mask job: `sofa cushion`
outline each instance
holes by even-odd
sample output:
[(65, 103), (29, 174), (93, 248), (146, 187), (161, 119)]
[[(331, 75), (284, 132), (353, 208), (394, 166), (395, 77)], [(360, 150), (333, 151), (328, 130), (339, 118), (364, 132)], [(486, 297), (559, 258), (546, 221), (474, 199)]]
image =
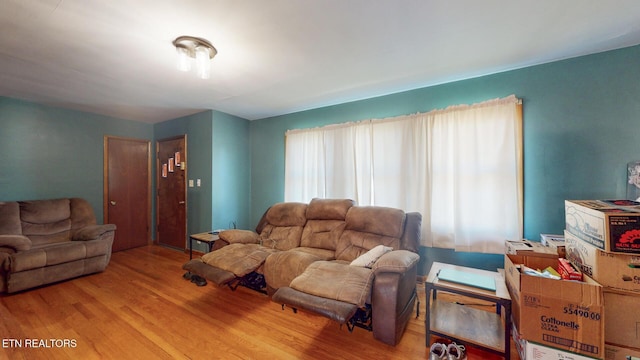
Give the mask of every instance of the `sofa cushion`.
[(20, 213), (23, 235), (27, 236), (31, 239), (34, 246), (41, 244), (69, 241), (71, 236), (71, 224), (70, 199), (53, 199), (48, 200), (20, 201)]
[(334, 253), (339, 239), (344, 230), (345, 224), (344, 220), (319, 220), (309, 219), (302, 232), (300, 242), (300, 246), (309, 247), (330, 250)]
[(417, 212), (407, 212), (405, 220), (405, 228), (401, 240), (400, 249), (407, 250), (417, 253), (419, 252), (420, 243), (421, 235), (421, 229), (422, 217), (421, 213)]
[(306, 222), (306, 210), (308, 205), (303, 203), (288, 202), (286, 203), (279, 203), (274, 205), (267, 211), (266, 218), (269, 224), (278, 227), (304, 226)]
[(201, 258), (204, 263), (222, 270), (230, 272), (239, 277), (246, 275), (257, 269), (264, 261), (268, 256), (276, 250), (266, 248), (257, 244), (231, 244), (218, 250), (205, 254)]
[(323, 259), (310, 252), (300, 251), (300, 247), (292, 250), (278, 252), (271, 255), (265, 260), (263, 272), (267, 283), (271, 288), (277, 289), (281, 287), (289, 286), (292, 280), (304, 272), (311, 263), (322, 260)]
[(351, 266), (343, 263), (332, 261), (318, 261), (309, 265), (305, 271), (291, 282), (290, 287), (301, 292), (333, 300), (341, 301), (354, 304), (362, 308), (369, 301), (373, 276), (373, 271), (367, 268)]
[(345, 222), (345, 218), (348, 211), (354, 204), (354, 200), (344, 199), (321, 199), (315, 198), (310, 203), (306, 211), (306, 215), (307, 221), (301, 236), (300, 246), (304, 247), (330, 250), (334, 253), (339, 238), (344, 230)]
[(50, 244), (69, 241), (71, 236), (71, 219), (66, 219), (54, 223), (34, 224), (22, 222), (23, 235), (28, 236), (32, 241), (33, 245)]
[(78, 241), (85, 241), (97, 239), (105, 233), (116, 230), (116, 224), (105, 224), (103, 225), (89, 225), (85, 227), (76, 230), (73, 235), (71, 240)]
[(334, 250), (330, 250), (318, 248), (310, 247), (305, 247), (301, 246), (290, 250), (293, 251), (302, 252), (314, 255), (315, 256), (320, 260), (324, 260), (327, 261), (331, 260), (335, 260), (335, 254)]
[[(40, 247), (35, 247), (28, 251), (20, 252), (16, 253), (11, 256), (10, 267), (10, 272), (19, 272), (64, 263), (87, 258), (87, 251), (89, 246), (93, 256), (106, 254), (110, 249), (106, 246), (98, 246), (105, 242), (94, 241), (100, 244), (94, 244), (91, 242), (68, 242), (57, 244), (52, 244)], [(102, 249), (93, 249), (97, 247)]]
[(36, 224), (41, 224), (58, 222), (62, 220), (70, 219), (71, 215), (69, 199), (53, 199), (49, 200), (19, 201), (22, 222)]
[(375, 206), (361, 206), (350, 208), (346, 218), (346, 230), (365, 232), (384, 236), (397, 238), (401, 237), (404, 229), (404, 223), (405, 213), (400, 209)]
[(20, 219), (20, 211), (19, 206), (17, 202), (0, 202), (0, 234), (15, 235), (22, 235), (22, 229)]
[(322, 220), (344, 220), (349, 209), (356, 204), (354, 201), (349, 199), (325, 199), (313, 198), (306, 209), (306, 216), (307, 220), (311, 219)]
[(333, 300), (304, 293), (289, 287), (281, 287), (273, 294), (272, 299), (275, 303), (285, 304), (297, 309), (305, 309), (322, 315), (341, 324), (347, 323), (357, 311), (358, 307), (354, 304)]
[(306, 220), (305, 216), (307, 204), (290, 202), (291, 203), (279, 203), (272, 206), (267, 212), (265, 216), (266, 222), (260, 234), (260, 242), (264, 247), (280, 250), (288, 250), (299, 246), (301, 236)]
[(345, 229), (340, 238), (336, 250), (336, 259), (350, 262), (370, 250), (376, 246), (381, 245), (391, 247), (395, 250), (400, 249), (400, 238), (404, 230), (405, 214), (402, 210), (398, 209), (382, 207), (372, 207), (364, 206), (350, 208), (346, 218), (346, 222)]
[(393, 250), (393, 248), (382, 245), (379, 245), (365, 253), (361, 255), (350, 263), (351, 266), (357, 266), (371, 268), (381, 256)]
[(259, 235), (253, 231), (247, 230), (233, 229), (228, 230), (224, 230), (219, 233), (219, 238), (231, 244), (238, 243), (247, 244), (251, 244), (251, 243), (255, 244), (259, 242)]
[(283, 251), (296, 248), (300, 245), (300, 240), (303, 229), (303, 226), (274, 226), (268, 223), (265, 227), (260, 237), (260, 242), (264, 247), (276, 250), (279, 250)]
[(82, 198), (70, 198), (70, 216), (72, 224), (72, 229), (77, 229), (97, 224), (95, 215), (92, 207), (90, 203), (86, 200)]

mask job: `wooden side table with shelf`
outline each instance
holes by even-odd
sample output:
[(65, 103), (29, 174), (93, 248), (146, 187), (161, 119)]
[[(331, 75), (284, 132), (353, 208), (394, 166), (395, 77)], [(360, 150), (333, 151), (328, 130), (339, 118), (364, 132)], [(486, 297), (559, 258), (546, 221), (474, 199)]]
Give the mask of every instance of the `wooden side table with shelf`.
[[(474, 346), (504, 356), (505, 360), (510, 360), (511, 299), (502, 273), (434, 262), (430, 270), (425, 284), (426, 300), (426, 318), (425, 322), (426, 334), (426, 345), (429, 349), (432, 335), (440, 336), (460, 344)], [(438, 275), (442, 269), (449, 269), (477, 275), (493, 277), (495, 281), (495, 291), (483, 289), (473, 286), (441, 280)], [(453, 302), (448, 302), (437, 299), (437, 291), (458, 294), (470, 298), (496, 303), (496, 312), (486, 311)]]
[(219, 239), (218, 231), (209, 231), (211, 232), (206, 232), (194, 234), (189, 235), (189, 250), (190, 260), (192, 259), (193, 249), (193, 241), (197, 241), (207, 243), (208, 247), (210, 253), (215, 242)]

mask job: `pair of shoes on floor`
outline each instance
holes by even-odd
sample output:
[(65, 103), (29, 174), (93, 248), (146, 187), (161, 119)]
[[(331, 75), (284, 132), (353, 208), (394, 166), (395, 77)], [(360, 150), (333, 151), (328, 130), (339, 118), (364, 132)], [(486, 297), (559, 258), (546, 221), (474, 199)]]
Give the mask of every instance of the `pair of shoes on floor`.
[(198, 275), (192, 274), (191, 281), (193, 283), (200, 287), (200, 286), (204, 286), (207, 285), (207, 281), (202, 277)]
[(207, 283), (206, 279), (198, 275), (194, 274), (190, 272), (187, 272), (183, 274), (183, 278), (186, 280), (190, 280), (190, 281), (198, 286), (205, 286)]
[(430, 351), (430, 355), (429, 360), (463, 360), (467, 359), (464, 345), (459, 345), (454, 342), (450, 343), (452, 344), (447, 345), (440, 343), (435, 343), (431, 345)]

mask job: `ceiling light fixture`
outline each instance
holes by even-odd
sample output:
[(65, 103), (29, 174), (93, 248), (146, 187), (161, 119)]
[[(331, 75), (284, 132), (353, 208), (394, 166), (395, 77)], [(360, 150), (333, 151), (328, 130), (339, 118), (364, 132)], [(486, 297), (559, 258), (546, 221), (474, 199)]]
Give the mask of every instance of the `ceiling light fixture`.
[(180, 36), (173, 41), (173, 45), (175, 46), (178, 56), (177, 61), (177, 69), (181, 71), (190, 71), (192, 59), (195, 59), (197, 75), (202, 79), (206, 79), (210, 78), (211, 66), (211, 59), (213, 59), (217, 53), (217, 51), (213, 45), (207, 40), (200, 38), (188, 36)]

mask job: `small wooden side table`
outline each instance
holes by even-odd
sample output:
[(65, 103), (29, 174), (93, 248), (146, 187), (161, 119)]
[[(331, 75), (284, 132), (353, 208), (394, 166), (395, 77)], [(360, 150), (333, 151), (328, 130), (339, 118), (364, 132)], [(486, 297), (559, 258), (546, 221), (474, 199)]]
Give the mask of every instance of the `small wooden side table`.
[(209, 231), (211, 232), (206, 232), (194, 234), (189, 235), (189, 247), (190, 261), (192, 258), (192, 252), (193, 246), (192, 248), (193, 241), (198, 241), (203, 242), (208, 244), (209, 253), (211, 251), (215, 241), (219, 239), (218, 232), (216, 231)]
[[(502, 273), (434, 262), (430, 270), (425, 284), (426, 298), (426, 318), (425, 322), (426, 334), (426, 347), (430, 347), (431, 335), (441, 336), (460, 344), (471, 345), (498, 354), (503, 355), (505, 360), (510, 360), (511, 301)], [(477, 287), (445, 281), (438, 278), (439, 271), (446, 268), (495, 278), (495, 291), (482, 289)], [(459, 294), (467, 297), (495, 303), (497, 308), (495, 313), (437, 299), (437, 291)]]

